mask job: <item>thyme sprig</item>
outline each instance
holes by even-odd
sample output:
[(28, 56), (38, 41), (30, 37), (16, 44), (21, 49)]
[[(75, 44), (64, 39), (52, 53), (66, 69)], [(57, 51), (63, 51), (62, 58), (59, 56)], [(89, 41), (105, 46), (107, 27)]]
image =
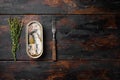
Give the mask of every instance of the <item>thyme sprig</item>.
[(12, 43), (11, 41), (12, 48), (11, 53), (12, 51), (12, 55), (14, 59), (15, 62), (16, 60), (16, 52), (18, 48), (19, 50), (19, 44), (20, 46), (19, 41), (20, 37), (23, 26), (23, 24), (21, 20), (20, 20), (16, 17), (14, 18), (9, 18), (8, 21), (10, 28), (10, 32)]

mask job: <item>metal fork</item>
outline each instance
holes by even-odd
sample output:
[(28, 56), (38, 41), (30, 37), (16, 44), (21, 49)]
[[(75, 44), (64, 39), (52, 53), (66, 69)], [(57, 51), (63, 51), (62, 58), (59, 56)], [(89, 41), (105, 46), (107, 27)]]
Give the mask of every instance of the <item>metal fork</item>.
[(52, 18), (52, 35), (53, 33), (52, 37), (53, 35), (52, 42), (52, 60), (55, 61), (56, 61), (56, 38), (55, 40), (56, 32), (55, 24), (55, 20), (56, 19)]

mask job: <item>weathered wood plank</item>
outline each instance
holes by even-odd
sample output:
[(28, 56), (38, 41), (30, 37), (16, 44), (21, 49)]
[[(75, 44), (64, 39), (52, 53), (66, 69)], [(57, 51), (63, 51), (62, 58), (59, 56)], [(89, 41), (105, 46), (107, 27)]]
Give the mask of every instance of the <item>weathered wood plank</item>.
[(39, 62), (33, 61), (17, 61), (19, 62), (4, 61), (0, 62), (0, 79), (3, 80), (39, 80), (37, 79), (44, 80), (97, 80), (119, 80), (120, 78), (120, 67), (119, 69), (120, 64), (119, 61), (102, 61), (104, 62), (98, 61), (93, 61), (81, 60), (77, 60), (71, 61), (73, 60), (66, 61), (66, 60), (64, 61), (51, 62), (41, 61), (37, 61)]
[(120, 59), (120, 35), (120, 16), (118, 15), (55, 15), (57, 16), (49, 15), (0, 15), (0, 57), (1, 55), (0, 60), (12, 60), (11, 51), (10, 53), (11, 47), (10, 43), (11, 41), (10, 39), (9, 26), (7, 22), (7, 18), (15, 16), (21, 18), (24, 22), (24, 30), (23, 28), (21, 39), (20, 38), (21, 47), (20, 51), (17, 52), (17, 59), (20, 60), (30, 60), (26, 53), (25, 46), (25, 27), (28, 22), (32, 20), (38, 20), (43, 25), (44, 31), (44, 53), (40, 60), (50, 60), (51, 58), (51, 42), (52, 38), (51, 25), (51, 21), (52, 17), (55, 17), (56, 21), (57, 35), (57, 51), (58, 59), (78, 59), (82, 58), (89, 59)]
[(119, 10), (120, 5), (120, 1), (118, 0), (33, 0), (35, 1), (31, 0), (0, 0), (0, 14), (114, 14), (118, 13), (119, 14), (120, 12), (120, 8)]

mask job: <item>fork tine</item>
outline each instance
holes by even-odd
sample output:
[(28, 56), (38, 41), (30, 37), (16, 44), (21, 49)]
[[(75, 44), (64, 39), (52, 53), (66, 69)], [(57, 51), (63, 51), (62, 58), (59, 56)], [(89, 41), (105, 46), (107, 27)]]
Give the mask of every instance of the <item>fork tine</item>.
[(55, 33), (56, 31), (55, 24), (55, 20), (56, 19), (52, 18), (52, 32)]

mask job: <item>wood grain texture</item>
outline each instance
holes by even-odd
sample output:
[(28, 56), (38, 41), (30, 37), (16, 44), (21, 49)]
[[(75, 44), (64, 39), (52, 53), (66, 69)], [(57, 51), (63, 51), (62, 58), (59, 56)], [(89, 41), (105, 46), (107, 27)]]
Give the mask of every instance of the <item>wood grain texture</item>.
[(39, 22), (43, 25), (44, 33), (44, 49), (43, 56), (39, 59), (37, 60), (51, 60), (52, 38), (51, 26), (52, 27), (51, 21), (52, 17), (55, 17), (56, 21), (56, 23), (55, 25), (57, 29), (56, 37), (57, 41), (57, 52), (58, 60), (61, 59), (82, 59), (80, 58), (87, 59), (120, 59), (120, 35), (120, 20), (119, 15), (55, 15), (57, 16), (49, 15), (0, 15), (0, 45), (1, 43), (0, 48), (0, 60), (12, 60), (11, 51), (11, 43), (9, 27), (7, 20), (10, 17), (16, 17), (14, 16), (21, 18), (24, 22), (24, 27), (23, 29), (21, 39), (20, 37), (21, 48), (17, 53), (17, 59), (20, 60), (32, 60), (26, 55), (25, 29), (26, 25), (29, 21), (34, 20), (41, 21)]
[[(0, 80), (120, 80), (120, 48), (120, 15), (116, 14), (112, 14), (106, 15), (107, 14), (103, 15), (0, 15)], [(27, 23), (32, 20), (36, 20), (38, 21), (42, 24), (44, 31), (44, 52), (42, 56), (38, 59), (35, 60), (28, 57), (25, 48), (26, 44), (25, 39), (25, 28)], [(18, 17), (24, 21), (24, 26), (20, 40), (21, 47), (19, 51), (17, 51), (17, 62), (14, 62), (11, 53), (11, 43), (9, 26), (7, 22), (7, 21), (9, 17)], [(54, 17), (56, 21), (55, 23), (57, 30), (56, 36), (57, 42), (57, 53), (58, 61), (56, 62), (52, 62), (51, 50), (52, 48), (52, 34), (51, 30), (52, 24), (51, 25), (52, 19)]]
[[(0, 80), (120, 80), (120, 7), (120, 0), (0, 0)], [(44, 51), (42, 56), (38, 59), (32, 59), (28, 57), (26, 51), (25, 32), (26, 24), (32, 20), (37, 20), (42, 24), (44, 32)], [(9, 26), (7, 20), (11, 17), (16, 17), (20, 18), (24, 22), (24, 26), (20, 40), (21, 48), (17, 52), (17, 61), (14, 63), (11, 52), (11, 46), (10, 31)], [(57, 62), (52, 62), (52, 34), (51, 30), (52, 24), (52, 18), (55, 18), (55, 25), (57, 29), (56, 37), (57, 43), (56, 45), (57, 49)]]
[(0, 79), (3, 80), (39, 80), (37, 79), (42, 80), (118, 80), (120, 79), (119, 74), (120, 76), (120, 71), (119, 67), (120, 65), (118, 61), (114, 62), (115, 61), (111, 62), (106, 61), (102, 62), (100, 61), (96, 61), (78, 60), (71, 60), (67, 61), (66, 60), (62, 61), (52, 62), (41, 61), (35, 62), (37, 61), (25, 61), (13, 62), (9, 61), (9, 62), (4, 61), (0, 62)]
[(120, 1), (118, 0), (1, 0), (0, 3), (0, 14), (119, 14), (120, 12), (120, 8), (119, 10), (120, 5)]

